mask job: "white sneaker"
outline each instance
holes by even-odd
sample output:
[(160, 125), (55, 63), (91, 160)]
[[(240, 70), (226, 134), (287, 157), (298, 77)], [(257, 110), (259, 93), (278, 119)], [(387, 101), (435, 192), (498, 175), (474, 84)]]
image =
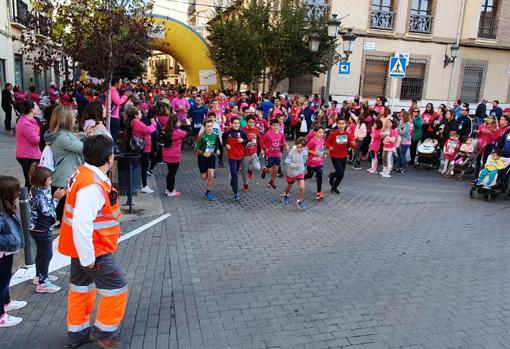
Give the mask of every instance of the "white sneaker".
[(24, 320), (20, 317), (17, 317), (11, 316), (6, 313), (3, 313), (5, 314), (1, 317), (0, 318), (0, 328), (5, 328), (15, 326), (22, 322)]
[(381, 173), (381, 175), (380, 173), (381, 177), (386, 178), (391, 178), (391, 175), (386, 173)]
[(171, 197), (177, 197), (181, 195), (181, 193), (175, 190), (174, 190), (171, 192), (170, 193), (167, 189), (165, 192), (165, 194), (166, 196)]
[(36, 292), (39, 293), (54, 293), (60, 291), (61, 287), (55, 285), (48, 280), (43, 284), (39, 284), (36, 289)]
[[(56, 282), (54, 281), (58, 280), (58, 277), (53, 275), (48, 275), (48, 280), (52, 282)], [(32, 279), (33, 284), (35, 285), (39, 285), (39, 278), (40, 277), (36, 276)]]
[(148, 186), (146, 186), (142, 188), (141, 191), (143, 193), (151, 194), (155, 192)]
[(27, 306), (27, 302), (26, 301), (22, 301), (12, 300), (11, 301), (8, 305), (4, 306), (4, 311), (7, 312), (14, 310), (18, 310), (23, 308)]

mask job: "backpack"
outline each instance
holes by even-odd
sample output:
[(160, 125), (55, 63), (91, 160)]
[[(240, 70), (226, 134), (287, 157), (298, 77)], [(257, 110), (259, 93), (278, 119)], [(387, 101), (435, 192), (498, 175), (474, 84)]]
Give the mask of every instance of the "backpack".
[(43, 150), (41, 156), (39, 163), (39, 166), (47, 168), (51, 171), (54, 172), (55, 170), (55, 166), (53, 154), (51, 147), (48, 145), (46, 145)]

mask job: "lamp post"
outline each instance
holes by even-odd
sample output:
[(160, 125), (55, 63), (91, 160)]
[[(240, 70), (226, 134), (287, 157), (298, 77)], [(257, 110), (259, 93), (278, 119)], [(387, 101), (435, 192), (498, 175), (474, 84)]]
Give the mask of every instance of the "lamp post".
[(450, 57), (446, 54), (445, 53), (444, 64), (444, 68), (446, 68), (450, 63), (454, 63), (458, 55), (459, 51), (459, 47), (458, 45), (454, 45), (450, 47), (451, 53), (451, 57)]
[[(329, 99), (329, 95), (331, 76), (331, 68), (340, 61), (348, 61), (349, 58), (353, 51), (354, 42), (356, 39), (356, 35), (352, 32), (352, 28), (348, 28), (346, 31), (341, 33), (343, 44), (343, 50), (344, 56), (343, 56), (335, 51), (336, 47), (336, 41), (338, 37), (341, 21), (337, 18), (337, 14), (332, 14), (332, 18), (327, 22), (327, 32), (328, 36), (333, 42), (329, 51), (328, 57), (325, 95), (325, 99)], [(311, 52), (318, 52), (320, 41), (320, 36), (316, 33), (309, 34), (309, 48)]]

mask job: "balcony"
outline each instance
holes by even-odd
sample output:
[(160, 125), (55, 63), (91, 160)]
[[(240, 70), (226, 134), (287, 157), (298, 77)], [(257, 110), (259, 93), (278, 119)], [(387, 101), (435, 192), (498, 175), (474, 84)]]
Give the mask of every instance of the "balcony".
[(492, 17), (483, 16), (483, 13), (480, 19), (478, 31), (478, 38), (493, 39), (497, 38), (496, 37), (496, 18), (491, 16)]
[(37, 22), (37, 28), (36, 33), (43, 36), (48, 36), (49, 34), (49, 20), (48, 18), (43, 16), (39, 16)]
[(432, 18), (434, 17), (427, 15), (423, 15), (411, 14), (410, 19), (409, 30), (410, 32), (426, 34), (430, 34), (431, 32), (432, 22)]
[(394, 17), (394, 13), (393, 12), (378, 10), (372, 10), (371, 13), (371, 18), (370, 27), (371, 29), (386, 30), (393, 30)]
[(29, 22), (29, 15), (28, 4), (27, 4), (21, 0), (11, 0), (12, 6), (11, 19), (13, 23), (13, 24), (17, 24), (25, 27), (28, 26)]

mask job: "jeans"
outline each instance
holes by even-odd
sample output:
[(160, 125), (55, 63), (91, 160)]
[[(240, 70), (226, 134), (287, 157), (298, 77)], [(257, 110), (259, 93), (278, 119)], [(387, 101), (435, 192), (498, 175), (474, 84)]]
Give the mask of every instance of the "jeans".
[(145, 153), (145, 152), (141, 154), (141, 172), (142, 182), (142, 186), (145, 187), (147, 186), (147, 171), (149, 168), (149, 161), (150, 153)]
[(312, 178), (314, 173), (316, 173), (317, 185), (317, 193), (321, 192), (322, 190), (322, 183), (323, 177), (322, 179), (323, 173), (323, 166), (313, 167), (308, 166), (307, 168), (307, 172), (305, 175), (305, 179), (309, 179)]
[(401, 144), (399, 150), (399, 156), (400, 168), (407, 171), (408, 167), (408, 163), (406, 157), (407, 151), (409, 150), (410, 146), (409, 144)]
[(25, 181), (25, 187), (29, 188), (30, 186), (30, 181), (29, 176), (30, 168), (33, 163), (38, 163), (40, 159), (20, 158), (16, 158), (16, 159), (20, 165), (21, 165)]
[(4, 305), (9, 304), (11, 300), (9, 292), (9, 285), (12, 275), (13, 258), (14, 254), (11, 254), (6, 256), (0, 257), (0, 317), (5, 313), (4, 309)]
[(114, 141), (115, 146), (116, 145), (118, 140), (118, 136), (120, 128), (120, 119), (111, 117), (110, 120), (110, 132)]
[(166, 163), (168, 170), (167, 179), (166, 177), (167, 189), (170, 193), (174, 190), (176, 174), (179, 168), (179, 163)]
[(31, 230), (30, 233), (36, 244), (37, 248), (35, 263), (36, 265), (36, 274), (39, 278), (39, 284), (43, 284), (48, 278), (48, 273), (49, 265), (53, 255), (52, 250), (52, 246), (51, 231), (44, 232), (34, 231)]
[(254, 170), (259, 171), (261, 167), (258, 155), (257, 154), (253, 154), (253, 155), (244, 156), (242, 164), (242, 173), (243, 183), (244, 185), (248, 185), (248, 171), (252, 171)]
[(229, 159), (230, 173), (231, 176), (230, 183), (233, 193), (238, 193), (238, 174), (239, 170), (242, 160), (237, 160)]
[(337, 188), (340, 184), (343, 179), (346, 166), (347, 162), (347, 158), (331, 158), (335, 171), (329, 174), (333, 181), (333, 188)]
[(496, 170), (490, 171), (485, 168), (481, 170), (477, 184), (480, 186), (487, 175), (489, 178), (486, 183), (485, 186), (489, 187), (490, 186), (491, 186), (498, 172), (498, 170)]

